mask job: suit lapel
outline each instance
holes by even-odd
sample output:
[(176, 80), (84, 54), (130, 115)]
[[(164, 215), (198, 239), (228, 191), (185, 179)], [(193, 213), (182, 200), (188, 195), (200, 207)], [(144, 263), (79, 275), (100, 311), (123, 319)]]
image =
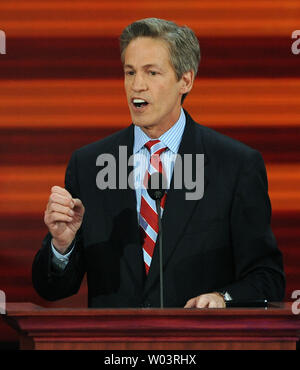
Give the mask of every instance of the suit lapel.
[[(169, 191), (168, 189), (166, 202), (162, 220), (163, 234), (163, 262), (164, 270), (168, 263), (193, 212), (194, 209), (200, 200), (186, 200), (186, 193), (190, 191), (185, 186), (182, 174), (182, 179), (183, 189), (174, 189), (174, 175), (172, 178)], [(196, 164), (195, 157), (196, 154), (204, 154), (204, 149), (201, 135), (199, 135), (200, 130), (196, 130), (197, 125), (185, 111), (186, 117), (186, 126), (178, 152), (182, 159), (183, 167), (182, 173), (184, 174), (184, 154), (191, 154), (193, 159), (193, 179), (195, 179)], [(159, 278), (159, 255), (158, 240), (155, 248), (148, 276), (146, 281), (144, 294), (147, 294), (147, 292), (151, 287)], [(208, 186), (208, 179), (204, 176), (204, 187)], [(207, 165), (208, 159), (204, 155), (204, 165)]]
[[(113, 209), (113, 225), (114, 223), (113, 237), (117, 237), (119, 241), (118, 244), (123, 246), (122, 252), (123, 260), (127, 266), (135, 283), (142, 288), (145, 273), (144, 272), (144, 267), (142, 249), (140, 242), (138, 221), (136, 207), (136, 194), (134, 189), (128, 188), (128, 183), (119, 188), (119, 183), (120, 171), (127, 167), (126, 181), (133, 168), (134, 167), (128, 166), (130, 156), (133, 154), (134, 132), (134, 127), (132, 124), (120, 138), (118, 142), (114, 145), (111, 153), (116, 160), (117, 181), (116, 185), (116, 189), (108, 192), (105, 201), (107, 204), (107, 209)], [(122, 153), (120, 156), (120, 147), (122, 147)], [(125, 149), (127, 152), (125, 155)]]

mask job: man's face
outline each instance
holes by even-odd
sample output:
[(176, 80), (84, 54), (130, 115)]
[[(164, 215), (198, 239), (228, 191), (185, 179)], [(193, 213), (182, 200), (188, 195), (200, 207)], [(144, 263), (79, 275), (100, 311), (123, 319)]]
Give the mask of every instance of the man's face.
[(185, 92), (183, 86), (185, 85), (182, 79), (178, 81), (170, 61), (168, 48), (165, 41), (148, 37), (139, 37), (130, 42), (125, 52), (124, 61), (125, 83), (125, 87), (127, 98), (132, 120), (135, 125), (140, 126), (150, 137), (157, 137), (166, 131), (179, 119), (181, 104), (181, 96)]

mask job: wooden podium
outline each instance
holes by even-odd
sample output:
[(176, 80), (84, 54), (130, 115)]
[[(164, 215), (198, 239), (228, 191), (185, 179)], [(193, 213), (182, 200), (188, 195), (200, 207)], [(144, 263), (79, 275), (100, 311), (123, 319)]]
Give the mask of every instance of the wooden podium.
[(176, 350), (221, 349), (296, 349), (296, 343), (299, 339), (300, 329), (299, 315), (292, 314), (291, 303), (279, 304), (273, 304), (268, 308), (185, 309), (79, 309), (45, 308), (29, 303), (11, 303), (7, 305), (4, 320), (19, 333), (20, 349), (94, 349), (117, 350)]

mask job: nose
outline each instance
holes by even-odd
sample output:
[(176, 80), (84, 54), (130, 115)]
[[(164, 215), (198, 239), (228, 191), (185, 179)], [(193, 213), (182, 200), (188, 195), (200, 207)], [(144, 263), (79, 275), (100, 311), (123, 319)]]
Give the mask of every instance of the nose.
[(143, 91), (147, 89), (147, 85), (146, 82), (141, 73), (136, 73), (133, 80), (132, 86), (132, 90), (138, 92)]

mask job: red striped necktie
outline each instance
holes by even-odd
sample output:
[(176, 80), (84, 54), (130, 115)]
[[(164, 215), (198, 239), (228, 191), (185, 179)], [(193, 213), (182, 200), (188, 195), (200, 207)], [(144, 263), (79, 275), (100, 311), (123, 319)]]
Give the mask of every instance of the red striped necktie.
[[(149, 167), (145, 174), (142, 191), (140, 212), (139, 219), (140, 229), (142, 240), (143, 253), (146, 272), (148, 274), (158, 233), (158, 216), (155, 202), (149, 195), (147, 191), (147, 186), (149, 178), (153, 173), (158, 172), (164, 174), (162, 163), (160, 157), (161, 153), (167, 149), (159, 140), (151, 140), (146, 143), (145, 146), (150, 152), (150, 162)], [(164, 208), (166, 197), (166, 192), (161, 200), (161, 215)]]

